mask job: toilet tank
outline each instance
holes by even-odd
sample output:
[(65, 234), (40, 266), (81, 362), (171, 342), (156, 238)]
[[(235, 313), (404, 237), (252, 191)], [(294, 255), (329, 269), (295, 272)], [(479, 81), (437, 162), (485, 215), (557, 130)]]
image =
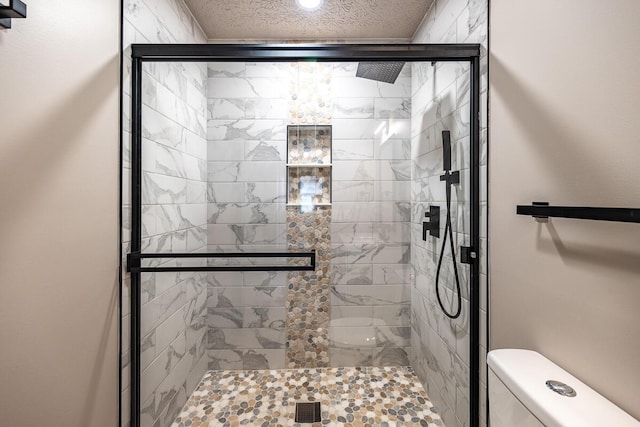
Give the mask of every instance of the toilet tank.
[[(640, 422), (625, 412), (576, 378), (537, 352), (518, 349), (500, 349), (489, 352), (487, 360), (489, 367), (489, 393), (490, 427), (640, 427)], [(570, 395), (572, 388), (576, 396), (571, 397), (554, 392), (546, 383), (549, 379), (568, 385), (571, 389), (555, 386)]]

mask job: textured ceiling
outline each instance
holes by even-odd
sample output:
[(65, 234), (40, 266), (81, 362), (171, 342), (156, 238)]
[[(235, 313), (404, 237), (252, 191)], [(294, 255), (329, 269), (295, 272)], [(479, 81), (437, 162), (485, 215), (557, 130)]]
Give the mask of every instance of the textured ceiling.
[(209, 39), (229, 39), (240, 40), (244, 39), (265, 40), (321, 40), (411, 38), (434, 0), (326, 0), (320, 9), (310, 12), (300, 9), (295, 0), (184, 0), (202, 27)]

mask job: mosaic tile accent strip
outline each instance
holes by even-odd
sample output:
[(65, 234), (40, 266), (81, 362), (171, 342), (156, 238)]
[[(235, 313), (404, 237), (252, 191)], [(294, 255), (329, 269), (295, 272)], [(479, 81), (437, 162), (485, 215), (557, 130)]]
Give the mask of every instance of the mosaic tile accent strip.
[[(221, 426), (225, 427), (240, 426), (314, 426), (374, 427), (411, 426), (431, 427), (444, 425), (411, 367), (373, 367), (369, 368), (331, 368), (280, 370), (208, 371), (175, 421), (173, 427)], [(322, 406), (322, 422), (310, 424), (295, 423), (295, 402), (320, 402)]]
[(289, 108), (290, 114), (290, 123), (295, 124), (330, 124), (332, 113), (332, 87), (331, 82), (333, 74), (333, 68), (331, 64), (303, 62), (291, 63), (290, 74)]
[(316, 250), (316, 270), (308, 272), (290, 272), (288, 278), (288, 290), (285, 325), (287, 333), (286, 352), (286, 366), (290, 368), (312, 368), (329, 366), (330, 280), (330, 243), (331, 207), (317, 207), (309, 211), (296, 207), (288, 207), (287, 212), (287, 227), (288, 251), (299, 251)]

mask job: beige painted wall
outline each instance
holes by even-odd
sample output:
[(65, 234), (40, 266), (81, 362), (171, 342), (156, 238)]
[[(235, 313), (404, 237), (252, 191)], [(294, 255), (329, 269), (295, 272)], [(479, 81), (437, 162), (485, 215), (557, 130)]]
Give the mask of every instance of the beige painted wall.
[(0, 32), (0, 424), (8, 426), (54, 425), (59, 426), (118, 426), (118, 355), (117, 350), (118, 288), (119, 68), (119, 2), (107, 0), (28, 0), (28, 20), (14, 20), (13, 29)]
[(559, 1), (492, 0), (491, 5), (489, 205), (491, 348), (520, 347), (539, 351), (640, 419), (640, 269), (640, 225), (561, 219), (554, 219), (541, 226), (529, 217), (515, 215), (516, 205), (542, 200), (561, 205), (640, 207), (640, 55), (640, 3), (636, 0), (571, 0)]

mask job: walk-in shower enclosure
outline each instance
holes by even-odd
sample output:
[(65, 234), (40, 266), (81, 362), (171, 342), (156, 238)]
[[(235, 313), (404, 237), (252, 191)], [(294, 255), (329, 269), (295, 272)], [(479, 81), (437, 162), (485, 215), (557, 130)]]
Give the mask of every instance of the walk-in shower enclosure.
[[(126, 269), (130, 272), (130, 426), (164, 425), (157, 412), (171, 419), (208, 370), (277, 369), (412, 365), (430, 395), (436, 394), (457, 410), (465, 406), (468, 425), (479, 426), (479, 288), (480, 46), (475, 44), (403, 45), (169, 45), (133, 44), (132, 48), (130, 183), (131, 240)], [(461, 173), (451, 211), (462, 281), (463, 315), (454, 322), (446, 319), (435, 305), (413, 295), (432, 295), (441, 239), (422, 237), (422, 225), (430, 204), (444, 208), (441, 131), (451, 130), (454, 168)], [(356, 77), (358, 62), (405, 63), (393, 83)], [(442, 274), (445, 300), (455, 305), (449, 255)], [(184, 385), (181, 392), (156, 393), (169, 380)], [(439, 367), (437, 352), (451, 353), (451, 368)], [(457, 97), (436, 97), (444, 85), (456, 88)], [(429, 350), (430, 333), (445, 347)], [(169, 349), (161, 363), (157, 363), (159, 348)], [(448, 78), (434, 78), (438, 66)], [(146, 422), (141, 416), (156, 411)], [(164, 374), (154, 376), (157, 364)], [(183, 94), (177, 98), (171, 87)]]

